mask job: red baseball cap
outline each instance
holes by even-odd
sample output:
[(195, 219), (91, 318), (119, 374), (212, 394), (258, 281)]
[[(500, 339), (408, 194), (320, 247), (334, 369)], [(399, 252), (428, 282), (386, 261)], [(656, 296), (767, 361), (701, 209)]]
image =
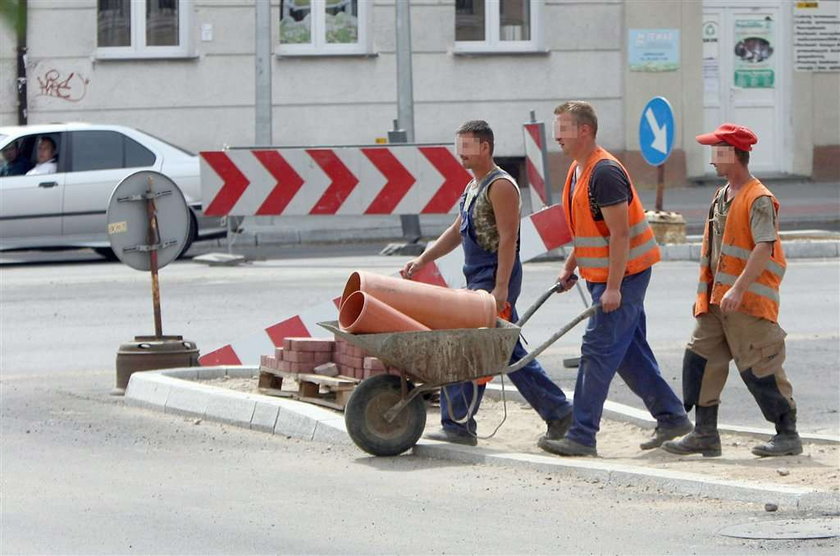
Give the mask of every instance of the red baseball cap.
[(712, 132), (696, 136), (696, 140), (701, 144), (706, 145), (714, 145), (723, 142), (743, 151), (752, 151), (751, 145), (756, 144), (758, 139), (754, 132), (746, 127), (728, 123), (724, 123)]

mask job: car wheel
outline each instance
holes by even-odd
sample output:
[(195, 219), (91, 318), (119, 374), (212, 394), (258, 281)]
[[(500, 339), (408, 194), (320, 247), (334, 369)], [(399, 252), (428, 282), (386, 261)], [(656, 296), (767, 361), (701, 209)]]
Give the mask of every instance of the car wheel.
[(189, 230), (186, 241), (182, 250), (178, 257), (179, 259), (186, 257), (186, 253), (190, 248), (197, 236), (197, 218), (194, 212), (190, 209), (190, 219)]

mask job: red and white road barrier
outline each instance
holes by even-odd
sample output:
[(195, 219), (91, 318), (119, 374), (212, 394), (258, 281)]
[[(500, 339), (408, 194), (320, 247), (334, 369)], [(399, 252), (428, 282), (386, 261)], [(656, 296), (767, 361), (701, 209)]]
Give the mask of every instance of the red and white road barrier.
[(313, 148), (237, 149), (200, 152), (200, 170), (205, 214), (209, 216), (303, 215), (436, 214), (452, 212), (471, 177), (454, 154), (450, 146), (438, 145), (402, 145), (392, 146)]
[[(304, 337), (323, 336), (327, 334), (317, 323), (337, 320), (339, 297), (320, 304), (308, 310), (271, 325), (252, 335), (223, 346), (200, 357), (198, 362), (203, 366), (228, 365), (259, 365), (260, 356), (274, 353), (276, 347), (282, 346), (285, 337)], [(520, 258), (525, 262), (571, 242), (571, 236), (561, 205), (554, 205), (522, 218), (520, 225)], [(464, 259), (462, 249), (457, 249), (425, 267), (413, 278), (422, 282), (455, 288), (466, 287), (462, 269)]]
[(525, 149), (526, 176), (531, 190), (536, 193), (540, 202), (535, 206), (543, 206), (547, 204), (547, 198), (546, 188), (551, 186), (548, 182), (544, 123), (540, 122), (523, 123), (523, 130)]

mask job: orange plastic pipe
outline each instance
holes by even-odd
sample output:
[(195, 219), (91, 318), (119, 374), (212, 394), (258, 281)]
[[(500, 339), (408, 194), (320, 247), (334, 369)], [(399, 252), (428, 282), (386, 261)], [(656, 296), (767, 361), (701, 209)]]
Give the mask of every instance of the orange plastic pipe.
[(495, 327), (496, 307), (495, 299), (487, 292), (479, 290), (452, 289), (368, 272), (357, 271), (351, 274), (346, 284), (342, 297), (342, 306), (354, 292), (364, 292), (432, 329), (445, 329)]
[(342, 330), (352, 333), (372, 333), (418, 331), (426, 331), (431, 330), (419, 322), (364, 292), (356, 291), (348, 296), (341, 305), (339, 313), (339, 324)]

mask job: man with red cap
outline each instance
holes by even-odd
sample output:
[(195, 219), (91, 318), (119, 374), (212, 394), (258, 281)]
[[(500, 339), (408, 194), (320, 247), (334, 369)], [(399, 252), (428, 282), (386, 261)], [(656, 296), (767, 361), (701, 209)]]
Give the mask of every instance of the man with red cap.
[(664, 442), (661, 447), (671, 453), (682, 455), (699, 453), (706, 457), (721, 456), (721, 446), (717, 423), (720, 395), (727, 378), (730, 360), (734, 360), (742, 378), (766, 419), (775, 424), (777, 434), (768, 441), (752, 448), (752, 453), (761, 456), (780, 456), (801, 454), (802, 446), (796, 427), (796, 407), (792, 395), (792, 387), (783, 370), (785, 355), (785, 331), (778, 325), (779, 287), (785, 272), (786, 263), (778, 233), (779, 202), (763, 184), (751, 175), (748, 166), (752, 145), (758, 142), (756, 135), (746, 127), (725, 123), (713, 132), (697, 136), (698, 143), (712, 146), (711, 162), (720, 176), (729, 181), (714, 194), (705, 229), (700, 264), (700, 278), (694, 308), (696, 326), (684, 355), (683, 370), (683, 399), (686, 410), (696, 406), (695, 430), (681, 439)]

